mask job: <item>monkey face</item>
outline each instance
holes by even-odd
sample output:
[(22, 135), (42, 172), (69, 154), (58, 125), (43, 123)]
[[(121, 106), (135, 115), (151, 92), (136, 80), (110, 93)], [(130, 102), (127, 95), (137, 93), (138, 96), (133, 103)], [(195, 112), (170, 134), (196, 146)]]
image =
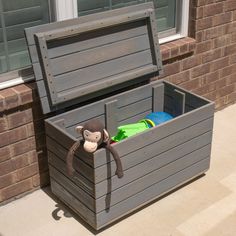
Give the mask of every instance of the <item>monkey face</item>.
[(88, 130), (84, 130), (83, 133), (84, 141), (85, 141), (83, 146), (85, 150), (86, 151), (91, 153), (96, 151), (98, 147), (98, 145), (102, 142), (100, 142), (102, 138), (101, 136), (101, 132), (92, 132)]

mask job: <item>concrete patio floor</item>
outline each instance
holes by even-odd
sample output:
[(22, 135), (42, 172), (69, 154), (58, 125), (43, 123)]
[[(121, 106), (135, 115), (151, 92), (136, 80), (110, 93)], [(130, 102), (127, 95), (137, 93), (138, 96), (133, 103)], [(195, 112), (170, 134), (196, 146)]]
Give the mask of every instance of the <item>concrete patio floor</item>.
[[(102, 231), (95, 233), (102, 236), (130, 235), (141, 236), (207, 236), (236, 236), (236, 104), (216, 113), (215, 116), (213, 142), (211, 166), (210, 170), (205, 175), (151, 204), (135, 213)], [(87, 236), (96, 234), (61, 203), (56, 200), (50, 192), (50, 188), (46, 188), (35, 192), (4, 206), (0, 207), (0, 236), (66, 236)]]

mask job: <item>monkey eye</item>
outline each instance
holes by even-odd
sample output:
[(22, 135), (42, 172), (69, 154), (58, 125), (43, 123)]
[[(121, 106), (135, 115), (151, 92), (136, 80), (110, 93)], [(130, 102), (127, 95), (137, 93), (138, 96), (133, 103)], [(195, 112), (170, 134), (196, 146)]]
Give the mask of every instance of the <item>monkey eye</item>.
[(100, 137), (97, 136), (94, 138), (98, 139)]

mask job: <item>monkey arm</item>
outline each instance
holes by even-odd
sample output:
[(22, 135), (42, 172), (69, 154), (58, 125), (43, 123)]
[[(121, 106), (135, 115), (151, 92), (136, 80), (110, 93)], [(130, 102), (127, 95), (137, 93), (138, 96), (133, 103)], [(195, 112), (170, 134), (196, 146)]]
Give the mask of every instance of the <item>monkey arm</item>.
[(75, 142), (69, 150), (69, 151), (66, 158), (67, 168), (67, 173), (71, 176), (72, 176), (74, 172), (73, 163), (73, 159), (75, 151), (79, 148), (80, 144), (80, 140), (79, 140)]
[(115, 173), (117, 173), (115, 174), (119, 177), (117, 178), (122, 178), (124, 174), (123, 173), (123, 169), (122, 165), (121, 160), (116, 150), (109, 144), (108, 143), (105, 147), (106, 149), (110, 151), (116, 163), (117, 168)]

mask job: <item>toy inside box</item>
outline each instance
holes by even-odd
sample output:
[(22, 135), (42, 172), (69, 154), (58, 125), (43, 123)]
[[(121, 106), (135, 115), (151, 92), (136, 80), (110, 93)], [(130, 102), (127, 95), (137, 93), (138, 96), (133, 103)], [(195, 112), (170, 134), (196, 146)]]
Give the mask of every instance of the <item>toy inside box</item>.
[[(162, 68), (154, 12), (152, 3), (147, 3), (83, 17), (76, 19), (44, 25), (26, 29), (26, 34), (44, 114), (56, 111), (60, 113), (46, 120), (47, 147), (48, 151), (51, 186), (53, 193), (72, 209), (83, 219), (95, 229), (99, 229), (105, 226), (182, 184), (203, 173), (209, 168), (213, 125), (214, 107), (213, 103), (165, 81), (148, 82), (150, 79), (159, 74)], [(147, 115), (159, 111), (164, 111), (171, 115), (172, 119), (112, 145), (117, 151), (120, 156), (125, 175), (119, 179), (115, 174), (116, 164), (109, 152), (102, 148), (93, 153), (85, 152), (82, 146), (76, 151), (73, 165), (77, 172), (72, 177), (67, 174), (66, 167), (66, 157), (70, 148), (77, 139), (81, 138), (75, 130), (76, 125), (81, 125), (95, 118), (103, 122), (111, 135), (116, 135), (118, 126), (137, 122), (141, 120)]]

